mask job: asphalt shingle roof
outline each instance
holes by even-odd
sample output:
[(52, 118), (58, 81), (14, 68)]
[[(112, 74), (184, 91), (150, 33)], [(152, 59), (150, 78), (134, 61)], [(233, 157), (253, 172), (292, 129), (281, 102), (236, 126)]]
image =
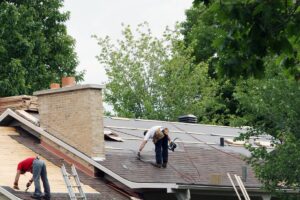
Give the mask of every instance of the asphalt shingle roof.
[[(221, 152), (215, 149), (194, 147), (186, 147), (185, 151), (179, 152), (169, 153), (169, 163), (167, 168), (157, 168), (146, 162), (137, 160), (133, 152), (113, 152), (106, 154), (106, 161), (98, 162), (121, 176), (133, 182), (162, 183), (193, 184), (208, 185), (213, 185), (211, 180), (213, 175), (221, 175), (221, 185), (231, 186), (226, 174), (226, 173), (235, 174), (242, 176), (242, 166), (247, 166), (248, 172), (247, 179), (244, 184), (248, 187), (259, 187), (260, 184), (254, 175), (250, 167), (240, 158), (238, 154), (227, 153)], [(154, 154), (148, 153), (142, 155), (144, 160), (155, 162)]]

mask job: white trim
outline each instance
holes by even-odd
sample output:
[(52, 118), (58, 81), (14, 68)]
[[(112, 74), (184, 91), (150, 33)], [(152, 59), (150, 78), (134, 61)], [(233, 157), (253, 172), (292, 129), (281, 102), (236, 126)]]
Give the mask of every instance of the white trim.
[(5, 196), (11, 200), (23, 200), (19, 198), (14, 195), (2, 187), (0, 185), (0, 193), (1, 193)]
[(129, 118), (121, 117), (117, 117), (103, 116), (106, 118), (110, 118), (116, 120), (129, 120), (140, 121), (151, 122), (168, 123), (183, 125), (187, 125), (194, 126), (200, 125), (208, 127), (214, 127), (227, 128), (243, 130), (243, 126), (242, 128), (238, 127), (225, 126), (219, 125), (208, 124), (192, 123), (177, 122), (167, 121), (156, 120), (144, 119), (139, 119)]
[(51, 94), (65, 92), (69, 92), (77, 90), (92, 89), (96, 89), (101, 90), (105, 88), (105, 85), (92, 84), (78, 85), (80, 84), (72, 86), (66, 87), (64, 87), (56, 89), (48, 89), (34, 92), (33, 95), (34, 95), (38, 96)]
[[(104, 128), (120, 129), (131, 130), (139, 130), (143, 131), (144, 130), (149, 130), (144, 128), (129, 127), (113, 126), (104, 126)], [(212, 133), (195, 132), (188, 131), (184, 131), (170, 130), (170, 132), (175, 133), (190, 134), (205, 135), (212, 135)]]
[(133, 189), (144, 188), (172, 188), (176, 189), (178, 184), (174, 183), (143, 183), (133, 182), (126, 179), (120, 176), (109, 169), (96, 162), (96, 161), (69, 145), (65, 143), (53, 136), (48, 133), (44, 130), (42, 128), (38, 127), (22, 117), (18, 115), (10, 109), (7, 109), (0, 117), (0, 123), (5, 117), (10, 116), (27, 126), (41, 135), (67, 150), (74, 154), (95, 167), (99, 169), (108, 175), (117, 180), (128, 187)]

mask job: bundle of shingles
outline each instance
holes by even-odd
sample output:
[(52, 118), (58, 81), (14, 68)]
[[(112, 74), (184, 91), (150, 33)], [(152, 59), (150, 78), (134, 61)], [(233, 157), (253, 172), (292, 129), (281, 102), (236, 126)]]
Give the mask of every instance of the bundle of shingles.
[(15, 110), (19, 110), (34, 111), (34, 112), (38, 111), (38, 107), (37, 98), (36, 96), (32, 96), (23, 95), (19, 96), (15, 96), (7, 97), (0, 98), (0, 114), (2, 113), (8, 108)]

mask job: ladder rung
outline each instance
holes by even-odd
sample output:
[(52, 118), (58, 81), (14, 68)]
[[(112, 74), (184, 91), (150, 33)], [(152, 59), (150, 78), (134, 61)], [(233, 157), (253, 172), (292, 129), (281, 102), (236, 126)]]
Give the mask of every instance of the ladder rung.
[[(86, 197), (82, 189), (82, 187), (80, 183), (79, 177), (77, 173), (76, 169), (74, 165), (71, 166), (72, 173), (70, 174), (68, 174), (66, 170), (64, 164), (61, 169), (63, 176), (64, 179), (67, 187), (68, 188), (68, 192), (71, 199), (75, 200), (80, 199), (86, 200)], [(75, 193), (72, 188), (77, 188), (79, 192), (80, 193)], [(71, 181), (71, 179), (72, 177), (75, 181), (76, 185), (73, 185)]]

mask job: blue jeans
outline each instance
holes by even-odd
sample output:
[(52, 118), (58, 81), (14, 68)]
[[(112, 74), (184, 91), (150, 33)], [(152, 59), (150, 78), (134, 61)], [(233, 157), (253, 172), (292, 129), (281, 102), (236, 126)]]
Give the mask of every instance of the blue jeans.
[(156, 161), (157, 164), (167, 163), (168, 161), (168, 136), (165, 135), (162, 139), (158, 140), (155, 144)]
[(45, 162), (41, 160), (37, 159), (36, 158), (33, 162), (32, 170), (33, 174), (33, 179), (35, 187), (35, 190), (33, 195), (38, 197), (42, 196), (42, 194), (40, 184), (40, 177), (42, 181), (44, 189), (45, 196), (46, 198), (50, 198), (50, 188), (47, 176), (47, 172)]

